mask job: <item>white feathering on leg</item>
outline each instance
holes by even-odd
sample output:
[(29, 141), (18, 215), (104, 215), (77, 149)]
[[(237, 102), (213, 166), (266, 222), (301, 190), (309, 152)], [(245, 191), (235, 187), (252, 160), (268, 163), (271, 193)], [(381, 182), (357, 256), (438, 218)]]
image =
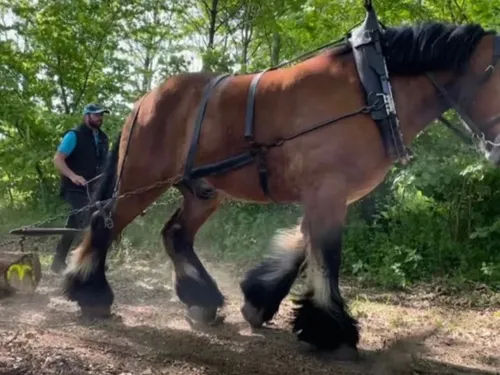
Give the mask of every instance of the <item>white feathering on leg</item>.
[(308, 282), (313, 291), (313, 299), (316, 304), (320, 307), (324, 308), (329, 311), (332, 306), (330, 281), (329, 283), (328, 275), (320, 259), (316, 256), (312, 256), (309, 251), (308, 268), (307, 274), (308, 278)]
[[(305, 244), (303, 235), (297, 226), (297, 228), (281, 230), (275, 235), (271, 241), (271, 251), (267, 259), (272, 259), (276, 261), (269, 263), (274, 267), (260, 277), (262, 281), (270, 282), (281, 279), (286, 274), (295, 269), (297, 258), (302, 257), (305, 252)], [(291, 257), (290, 254), (294, 254)]]
[(84, 282), (90, 275), (94, 267), (92, 253), (88, 251), (87, 246), (91, 246), (90, 241), (84, 240), (82, 244), (77, 248), (71, 252), (69, 263), (67, 267), (63, 273), (64, 275), (68, 274), (77, 275)]

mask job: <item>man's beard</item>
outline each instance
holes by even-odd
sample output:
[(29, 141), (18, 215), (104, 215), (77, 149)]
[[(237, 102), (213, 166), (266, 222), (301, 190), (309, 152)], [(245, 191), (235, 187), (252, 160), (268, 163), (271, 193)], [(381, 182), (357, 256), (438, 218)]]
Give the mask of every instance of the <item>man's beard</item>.
[(97, 121), (89, 121), (89, 126), (95, 129), (99, 129), (101, 127), (102, 123), (103, 122)]

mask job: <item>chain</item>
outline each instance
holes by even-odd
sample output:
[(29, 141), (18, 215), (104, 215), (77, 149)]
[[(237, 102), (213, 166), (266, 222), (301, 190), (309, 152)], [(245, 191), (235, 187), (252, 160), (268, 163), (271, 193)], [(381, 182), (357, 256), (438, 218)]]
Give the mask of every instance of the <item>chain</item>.
[[(127, 192), (121, 194), (102, 201), (91, 203), (79, 209), (73, 210), (67, 213), (54, 216), (47, 219), (41, 220), (33, 223), (29, 225), (23, 226), (23, 228), (31, 228), (35, 227), (52, 222), (55, 220), (79, 213), (87, 210), (99, 204), (105, 206), (117, 200), (131, 196), (137, 195), (156, 188), (161, 187), (165, 185), (173, 185), (179, 182), (184, 178), (181, 174), (177, 176), (161, 181)], [(16, 243), (20, 240), (15, 240), (11, 241), (7, 241), (7, 245), (12, 243)], [(5, 245), (4, 243), (0, 243), (0, 246)], [(109, 220), (109, 217), (104, 219)]]
[(179, 175), (172, 178), (166, 180), (160, 181), (150, 185), (143, 187), (137, 189), (132, 191), (123, 193), (120, 195), (116, 197), (110, 198), (109, 200), (125, 198), (126, 197), (143, 193), (143, 192), (151, 190), (156, 188), (161, 187), (164, 185), (174, 185), (182, 181), (184, 177), (183, 175)]

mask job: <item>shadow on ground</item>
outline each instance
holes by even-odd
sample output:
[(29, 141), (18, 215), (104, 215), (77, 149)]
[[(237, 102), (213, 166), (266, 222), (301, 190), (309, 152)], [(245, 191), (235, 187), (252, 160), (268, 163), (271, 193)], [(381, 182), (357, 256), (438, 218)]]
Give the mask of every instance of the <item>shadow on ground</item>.
[(423, 359), (419, 356), (426, 351), (424, 342), (432, 332), (414, 336), (404, 337), (390, 343), (381, 351), (364, 350), (360, 352), (360, 358), (356, 363), (338, 362), (332, 360), (325, 354), (311, 352), (307, 347), (298, 342), (292, 334), (278, 329), (257, 330), (256, 336), (241, 336), (242, 331), (247, 329), (245, 323), (227, 323), (220, 327), (199, 332), (144, 325), (130, 326), (125, 324), (118, 318), (99, 322), (93, 324), (83, 323), (93, 339), (92, 343), (103, 348), (116, 346), (132, 357), (140, 358), (159, 370), (163, 364), (169, 364), (176, 360), (197, 368), (203, 368), (203, 374), (267, 374), (271, 375), (290, 374), (367, 374), (374, 375), (423, 374), (492, 375), (496, 372), (484, 371), (428, 359)]
[[(362, 336), (376, 338), (376, 345), (366, 341), (362, 345), (360, 360), (355, 363), (335, 362), (328, 355), (312, 352), (291, 333), (289, 322), (291, 315), (290, 304), (287, 300), (270, 328), (252, 331), (243, 320), (239, 311), (241, 297), (234, 277), (227, 272), (225, 267), (208, 265), (229, 300), (225, 310), (227, 316), (224, 324), (201, 331), (192, 330), (184, 319), (184, 309), (171, 289), (171, 269), (167, 262), (153, 262), (137, 261), (124, 266), (113, 265), (108, 275), (116, 296), (114, 310), (117, 315), (109, 320), (90, 322), (78, 318), (78, 307), (60, 297), (58, 277), (45, 273), (38, 292), (33, 296), (18, 296), (3, 300), (0, 305), (1, 329), (12, 333), (7, 340), (14, 359), (19, 355), (27, 361), (24, 365), (38, 375), (53, 373), (45, 370), (46, 357), (61, 357), (66, 363), (67, 372), (57, 370), (59, 374), (79, 373), (122, 374), (124, 369), (133, 374), (206, 374), (242, 375), (251, 374), (277, 375), (286, 374), (366, 374), (375, 375), (424, 374), (493, 375), (497, 372), (471, 368), (483, 364), (483, 368), (497, 368), (500, 361), (494, 349), (480, 346), (488, 342), (484, 335), (497, 335), (494, 331), (477, 332), (477, 350), (482, 354), (474, 356), (474, 362), (468, 362), (467, 356), (453, 363), (441, 359), (437, 353), (457, 350), (455, 344), (471, 345), (458, 335), (452, 336), (453, 341), (433, 340), (439, 332), (421, 330), (422, 324), (412, 324), (411, 311), (417, 314), (419, 310), (404, 310), (405, 329), (401, 329), (389, 321), (391, 304), (377, 306), (381, 311), (369, 311), (359, 320), (363, 323)], [(28, 330), (34, 333), (16, 346), (16, 332)], [(472, 363), (471, 367), (459, 366), (464, 363)], [(111, 363), (116, 367), (103, 369)], [(407, 332), (424, 331), (417, 335)]]

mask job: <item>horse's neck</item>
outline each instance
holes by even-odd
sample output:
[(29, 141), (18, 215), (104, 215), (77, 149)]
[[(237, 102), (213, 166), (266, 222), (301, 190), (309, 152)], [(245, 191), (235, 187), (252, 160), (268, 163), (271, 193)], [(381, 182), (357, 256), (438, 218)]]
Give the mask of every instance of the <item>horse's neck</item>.
[(443, 112), (443, 104), (438, 98), (438, 92), (426, 75), (420, 75), (413, 77), (403, 77), (395, 76), (391, 78), (395, 100), (396, 107), (405, 144), (410, 144), (421, 131), (422, 131)]

